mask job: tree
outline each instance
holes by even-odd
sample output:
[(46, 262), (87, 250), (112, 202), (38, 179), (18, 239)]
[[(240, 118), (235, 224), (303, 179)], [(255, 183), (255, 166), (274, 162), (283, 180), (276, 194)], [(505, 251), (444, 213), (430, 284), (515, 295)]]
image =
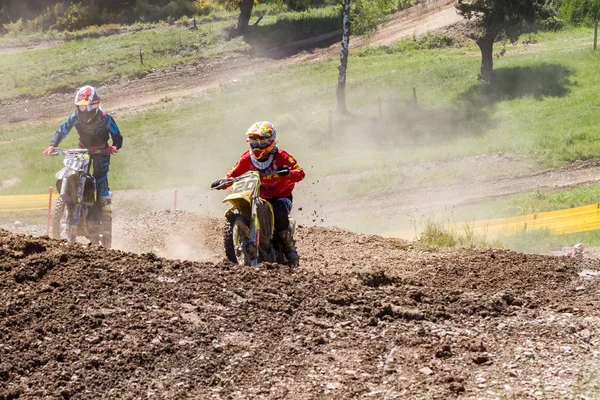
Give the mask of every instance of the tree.
[(503, 34), (514, 43), (522, 33), (532, 30), (536, 17), (540, 13), (545, 2), (544, 0), (457, 0), (456, 8), (463, 17), (476, 23), (478, 28), (475, 34), (476, 43), (480, 49), (482, 54), (481, 79), (488, 82), (493, 80), (493, 46), (499, 35)]
[(350, 30), (350, 0), (344, 0), (343, 11), (342, 9), (343, 21), (343, 31), (342, 48), (340, 58), (340, 64), (338, 68), (338, 84), (336, 92), (337, 102), (337, 107), (340, 112), (344, 114), (348, 114), (348, 108), (347, 110), (345, 91), (349, 48)]
[(377, 24), (383, 20), (388, 14), (396, 10), (397, 5), (405, 6), (405, 4), (410, 4), (410, 0), (400, 0), (397, 2), (394, 0), (351, 0), (343, 0), (342, 14), (343, 28), (342, 48), (340, 57), (340, 61), (338, 77), (338, 84), (336, 92), (338, 110), (345, 114), (350, 114), (347, 108), (345, 92), (350, 37), (351, 33), (358, 34), (366, 34), (374, 32), (377, 28)]
[(249, 23), (254, 3), (254, 0), (233, 0), (232, 4), (236, 3), (239, 7), (240, 11), (240, 14), (238, 18), (237, 29), (238, 34), (242, 34), (247, 30)]

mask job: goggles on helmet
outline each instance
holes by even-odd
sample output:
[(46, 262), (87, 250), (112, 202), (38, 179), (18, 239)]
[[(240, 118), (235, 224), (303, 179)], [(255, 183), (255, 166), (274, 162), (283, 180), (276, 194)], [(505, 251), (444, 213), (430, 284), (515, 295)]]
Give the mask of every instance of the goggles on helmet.
[(270, 138), (263, 138), (249, 137), (247, 141), (252, 148), (265, 148), (272, 144), (274, 139)]
[(90, 111), (92, 111), (98, 108), (98, 105), (96, 104), (92, 105), (77, 105), (77, 109), (81, 112)]

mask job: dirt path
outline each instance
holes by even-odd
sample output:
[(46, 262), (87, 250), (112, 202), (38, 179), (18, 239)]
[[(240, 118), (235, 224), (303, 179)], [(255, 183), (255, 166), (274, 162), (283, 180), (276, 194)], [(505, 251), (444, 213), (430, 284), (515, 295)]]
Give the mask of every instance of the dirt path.
[(370, 38), (359, 38), (351, 42), (353, 46), (360, 48), (366, 45), (377, 46), (386, 45), (390, 45), (404, 38), (413, 36), (421, 36), (426, 34), (458, 23), (464, 21), (463, 17), (457, 14), (455, 7), (455, 1), (450, 0), (436, 0), (434, 1), (425, 2), (413, 7), (405, 12), (397, 14), (381, 26), (375, 34)]
[[(112, 111), (127, 113), (136, 112), (150, 108), (162, 99), (167, 97), (176, 99), (189, 95), (196, 95), (210, 88), (214, 88), (256, 72), (270, 68), (317, 60), (337, 54), (339, 50), (339, 43), (310, 53), (302, 53), (283, 59), (260, 58), (238, 53), (231, 54), (207, 61), (200, 61), (189, 65), (177, 66), (155, 72), (143, 78), (99, 86), (105, 108)], [(390, 43), (415, 34), (421, 34), (456, 23), (457, 16), (451, 12), (453, 2), (448, 0), (432, 0), (395, 15), (374, 35), (368, 39), (356, 38), (352, 43), (352, 49), (356, 50), (368, 44), (377, 45)], [(62, 94), (57, 93), (44, 98), (24, 99), (13, 99), (0, 102), (0, 126), (14, 126), (18, 124), (62, 120), (71, 110), (72, 93)], [(131, 98), (135, 98), (135, 105), (131, 105)]]
[[(516, 175), (509, 166), (498, 163), (497, 168), (506, 168), (504, 174), (490, 179), (474, 179), (451, 185), (440, 185), (411, 189), (401, 189), (390, 192), (379, 192), (375, 195), (360, 196), (342, 201), (324, 202), (318, 214), (327, 221), (327, 225), (339, 226), (368, 233), (381, 233), (399, 230), (397, 226), (405, 226), (407, 221), (417, 215), (425, 215), (445, 210), (450, 212), (453, 207), (470, 204), (478, 204), (522, 193), (538, 190), (546, 191), (563, 190), (587, 184), (597, 184), (600, 180), (600, 158), (583, 162), (575, 163), (565, 167), (537, 172), (524, 172)], [(370, 221), (367, 224), (348, 225), (355, 219)], [(480, 163), (465, 158), (464, 163), (473, 163), (473, 168), (480, 168)], [(445, 168), (442, 164), (439, 168)]]

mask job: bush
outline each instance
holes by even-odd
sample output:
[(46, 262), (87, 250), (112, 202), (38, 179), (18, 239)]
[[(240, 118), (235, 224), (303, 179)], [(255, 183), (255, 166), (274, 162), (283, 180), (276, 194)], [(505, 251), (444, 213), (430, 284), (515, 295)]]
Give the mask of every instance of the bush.
[(422, 47), (428, 49), (434, 49), (438, 48), (451, 47), (456, 44), (456, 40), (453, 36), (441, 34), (429, 34), (417, 40), (417, 43)]
[(211, 0), (196, 0), (195, 5), (195, 13), (199, 15), (206, 15), (210, 14), (213, 10), (214, 4)]
[(19, 18), (16, 22), (12, 23), (7, 23), (2, 26), (7, 30), (9, 35), (12, 36), (17, 36), (22, 32), (24, 27), (24, 23), (22, 18)]
[(392, 46), (368, 47), (365, 48), (358, 53), (359, 57), (386, 54), (406, 53), (412, 51), (433, 49), (460, 46), (461, 44), (455, 37), (443, 34), (430, 34), (422, 37), (413, 37), (412, 39), (402, 40)]
[(583, 24), (588, 25), (592, 25), (594, 21), (600, 19), (600, 0), (562, 0), (559, 10), (559, 16), (566, 22), (576, 25)]
[(69, 31), (81, 30), (91, 25), (95, 25), (99, 22), (96, 18), (98, 15), (98, 10), (94, 10), (90, 7), (85, 7), (80, 4), (82, 3), (72, 3), (65, 13), (57, 18), (56, 25), (57, 29)]
[(168, 17), (175, 19), (178, 19), (185, 16), (193, 16), (196, 10), (196, 6), (194, 1), (186, 0), (171, 0), (166, 7), (165, 11)]
[(298, 11), (304, 11), (308, 9), (312, 5), (312, 1), (310, 0), (288, 0), (288, 5), (291, 10)]
[(555, 32), (561, 30), (564, 26), (564, 22), (560, 18), (556, 16), (552, 16), (552, 17), (542, 20), (541, 19), (538, 23), (538, 29), (545, 31), (550, 31)]

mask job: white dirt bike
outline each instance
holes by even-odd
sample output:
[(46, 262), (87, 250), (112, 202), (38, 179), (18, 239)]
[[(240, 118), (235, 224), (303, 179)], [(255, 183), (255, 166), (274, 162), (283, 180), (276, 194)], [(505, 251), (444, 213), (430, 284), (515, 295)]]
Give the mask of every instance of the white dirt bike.
[[(275, 262), (296, 267), (298, 263), (291, 265), (285, 256), (282, 244), (274, 233), (274, 214), (271, 204), (267, 201), (260, 198), (261, 174), (257, 171), (250, 171), (238, 177), (222, 180), (220, 185), (216, 186), (212, 190), (220, 190), (232, 184), (232, 191), (222, 202), (231, 204), (231, 208), (225, 213), (226, 220), (224, 232), (224, 245), (227, 258), (232, 262), (242, 265), (255, 266), (262, 262)], [(296, 226), (296, 221), (290, 217), (290, 228), (293, 236)]]
[(97, 192), (95, 179), (90, 173), (92, 154), (107, 154), (105, 150), (71, 149), (56, 148), (51, 155), (64, 155), (63, 167), (56, 175), (56, 187), (60, 196), (55, 202), (52, 213), (52, 237), (56, 239), (65, 239), (69, 242), (74, 242), (78, 236), (85, 237), (93, 244), (99, 244), (110, 249), (112, 240), (112, 215), (103, 215), (101, 203), (97, 202)]

